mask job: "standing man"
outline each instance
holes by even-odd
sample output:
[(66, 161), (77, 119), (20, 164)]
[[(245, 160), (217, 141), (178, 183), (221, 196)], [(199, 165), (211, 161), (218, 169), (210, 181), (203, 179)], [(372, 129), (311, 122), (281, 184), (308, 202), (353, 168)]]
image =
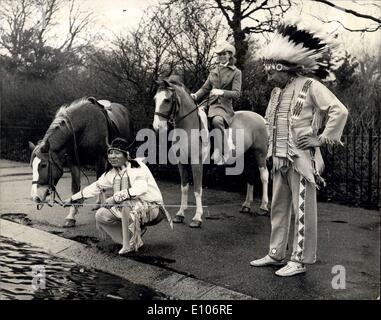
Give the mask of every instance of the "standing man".
[(271, 210), (271, 235), (269, 253), (263, 258), (251, 261), (251, 266), (260, 267), (270, 265), (282, 265), (285, 261), (292, 211), (295, 215), (295, 224), (292, 255), (289, 263), (274, 273), (279, 276), (289, 276), (306, 272), (306, 264), (315, 264), (317, 245), (317, 209), (316, 190), (319, 183), (325, 183), (320, 176), (324, 165), (320, 150), (321, 146), (339, 144), (348, 114), (346, 107), (336, 98), (334, 94), (316, 79), (325, 79), (330, 75), (328, 67), (331, 63), (331, 50), (328, 41), (295, 24), (281, 23), (272, 41), (263, 51), (264, 64), (268, 75), (268, 80), (276, 85), (272, 92), (265, 117), (270, 136), (268, 156), (273, 158), (273, 196)]

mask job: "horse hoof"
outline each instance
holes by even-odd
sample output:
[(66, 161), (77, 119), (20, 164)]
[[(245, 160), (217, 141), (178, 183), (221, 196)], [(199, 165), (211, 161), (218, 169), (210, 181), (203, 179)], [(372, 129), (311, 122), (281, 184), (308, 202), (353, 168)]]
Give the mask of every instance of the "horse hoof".
[(180, 215), (176, 215), (173, 219), (173, 221), (172, 219), (173, 223), (183, 223), (185, 218), (185, 217)]
[(70, 228), (75, 227), (76, 223), (76, 220), (74, 219), (66, 219), (65, 222), (66, 223), (62, 226), (65, 228)]
[(246, 206), (242, 206), (241, 210), (238, 212), (243, 213), (251, 213), (251, 208)]
[(117, 253), (120, 255), (125, 255), (133, 252), (134, 251), (130, 248), (123, 248)]
[(189, 226), (191, 228), (199, 228), (201, 227), (201, 223), (203, 222), (196, 220), (192, 220), (192, 221)]
[(256, 215), (261, 216), (268, 216), (270, 215), (269, 210), (265, 210), (260, 208), (261, 209), (257, 212), (255, 212)]

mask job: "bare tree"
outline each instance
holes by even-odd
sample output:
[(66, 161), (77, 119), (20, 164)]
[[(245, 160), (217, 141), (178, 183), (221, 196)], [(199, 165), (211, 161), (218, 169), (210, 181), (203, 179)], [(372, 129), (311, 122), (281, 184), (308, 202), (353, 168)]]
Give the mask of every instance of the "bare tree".
[(95, 50), (90, 56), (91, 62), (98, 71), (98, 75), (112, 80), (103, 82), (107, 85), (111, 83), (121, 88), (120, 100), (125, 101), (139, 114), (145, 114), (147, 118), (152, 117), (152, 100), (156, 91), (154, 80), (160, 77), (165, 77), (173, 73), (183, 76), (186, 86), (191, 89), (198, 88), (206, 78), (210, 67), (213, 62), (212, 49), (215, 45), (221, 21), (210, 22), (210, 16), (200, 11), (196, 12), (190, 7), (173, 7), (164, 9), (154, 8), (147, 10), (137, 29), (124, 36), (118, 36), (113, 43), (113, 48), (106, 51)]
[(201, 11), (199, 7), (194, 7), (195, 3), (188, 3), (186, 6), (180, 5), (165, 8), (165, 10), (157, 11), (152, 18), (153, 23), (167, 36), (170, 42), (167, 52), (172, 58), (175, 63), (176, 71), (180, 73), (184, 76), (185, 84), (192, 89), (199, 87), (206, 78), (213, 62), (213, 48), (215, 45), (219, 34), (221, 30), (221, 18), (216, 17), (216, 13), (208, 13)]
[(0, 21), (4, 21), (0, 28), (0, 46), (8, 51), (11, 56), (15, 59), (19, 59), (24, 52), (29, 50), (34, 37), (34, 30), (26, 26), (27, 22), (30, 18), (32, 13), (32, 7), (30, 2), (26, 0), (23, 0), (16, 2), (12, 0), (5, 0), (1, 3), (0, 10)]
[[(207, 0), (203, 1), (199, 0), (163, 0), (161, 5), (166, 6), (181, 3), (185, 6), (193, 5), (194, 7), (198, 6), (199, 10), (219, 12), (224, 17), (231, 31), (237, 51), (237, 66), (243, 68), (248, 50), (248, 35), (268, 32), (272, 32), (284, 14), (294, 6), (303, 6), (303, 0)], [(358, 3), (361, 7), (365, 7), (375, 13), (373, 15), (360, 12), (360, 9), (356, 10), (350, 9), (345, 6), (346, 2), (341, 2), (338, 6), (335, 1), (321, 0), (313, 0), (313, 2), (320, 3), (328, 6), (352, 16), (363, 19), (368, 24), (362, 28), (352, 28), (336, 20), (329, 20), (322, 18), (318, 18), (324, 23), (331, 23), (335, 22), (341, 24), (343, 28), (349, 31), (360, 32), (375, 32), (381, 28), (381, 19), (380, 15), (381, 9), (381, 5), (374, 2), (366, 2), (362, 1)]]
[[(324, 4), (335, 9), (346, 13), (347, 14), (363, 19), (369, 23), (371, 23), (361, 28), (354, 29), (345, 25), (341, 22), (337, 20), (331, 20), (319, 19), (326, 23), (330, 23), (334, 22), (339, 24), (345, 29), (352, 32), (375, 32), (381, 28), (381, 16), (377, 17), (359, 12), (358, 11), (343, 7), (342, 5), (338, 5), (330, 1), (324, 0), (314, 0), (315, 2)], [(371, 8), (376, 11), (375, 14), (381, 15), (381, 5), (376, 3), (364, 3), (362, 0), (361, 5), (367, 8)], [(357, 3), (354, 0), (353, 3)]]
[[(91, 21), (93, 12), (86, 13), (82, 12), (74, 0), (2, 0), (0, 4), (0, 20), (5, 22), (0, 27), (0, 48), (4, 48), (6, 53), (2, 57), (8, 61), (8, 65), (21, 72), (39, 77), (43, 77), (50, 73), (53, 74), (65, 66), (69, 66), (78, 62), (76, 55), (84, 45), (84, 43), (74, 46), (74, 42), (85, 29)], [(69, 21), (69, 28), (66, 40), (64, 40), (61, 46), (49, 44), (50, 40), (54, 38), (52, 34), (58, 14), (62, 7), (67, 4), (70, 6)]]
[[(81, 9), (80, 5), (76, 5), (75, 0), (70, 0), (69, 23), (69, 28), (66, 39), (60, 47), (61, 50), (72, 50), (75, 41), (81, 33), (83, 33), (87, 28), (93, 21), (94, 15), (94, 11), (85, 11)], [(87, 41), (86, 45), (89, 43)]]
[(141, 119), (142, 114), (147, 118), (153, 114), (150, 108), (154, 94), (153, 79), (157, 78), (159, 74), (162, 74), (171, 62), (165, 53), (169, 44), (169, 40), (155, 29), (152, 24), (141, 21), (138, 29), (133, 31), (126, 35), (117, 37), (112, 45), (112, 49), (104, 50), (94, 50), (89, 56), (89, 64), (96, 69), (97, 77), (102, 79), (104, 86), (108, 88), (119, 101), (124, 101), (131, 107), (134, 114), (138, 113)]
[(200, 10), (217, 12), (224, 17), (231, 31), (231, 34), (234, 40), (237, 53), (237, 65), (243, 70), (244, 64), (248, 50), (248, 35), (255, 33), (271, 32), (274, 28), (281, 17), (290, 9), (292, 4), (291, 0), (208, 0), (204, 1), (198, 0), (193, 0), (189, 1), (183, 0), (171, 0), (167, 1), (163, 1), (161, 5), (169, 6), (179, 2), (188, 7), (191, 3)]

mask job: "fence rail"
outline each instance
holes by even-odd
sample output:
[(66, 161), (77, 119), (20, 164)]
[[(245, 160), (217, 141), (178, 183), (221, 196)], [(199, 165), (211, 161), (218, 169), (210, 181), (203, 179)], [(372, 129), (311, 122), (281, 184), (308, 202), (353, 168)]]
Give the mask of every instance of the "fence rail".
[(325, 160), (325, 166), (324, 176), (326, 177), (327, 187), (321, 193), (322, 197), (327, 200), (333, 200), (359, 206), (374, 208), (380, 208), (380, 131), (372, 128), (347, 128), (343, 137), (344, 147), (334, 147), (331, 152), (323, 148), (323, 156)]
[[(335, 147), (330, 151), (326, 148), (322, 148), (323, 157), (325, 161), (325, 169), (323, 175), (328, 185), (318, 192), (319, 200), (343, 203), (353, 206), (360, 206), (373, 209), (380, 208), (380, 156), (381, 152), (380, 145), (380, 129), (352, 128), (348, 126), (342, 138), (344, 145)], [(11, 126), (1, 125), (1, 142), (0, 146), (1, 158), (5, 159), (29, 162), (30, 156), (28, 141), (36, 142), (42, 138), (47, 128), (43, 127)], [(245, 183), (241, 176), (223, 176), (223, 170), (209, 170), (205, 175), (205, 185), (209, 187), (229, 186), (229, 190), (241, 191), (245, 190)], [(178, 180), (178, 175), (176, 168), (171, 165), (155, 165), (151, 167), (160, 178)], [(255, 189), (258, 195), (261, 190), (260, 180), (258, 178)], [(148, 126), (141, 123), (136, 123), (135, 129), (143, 128)]]

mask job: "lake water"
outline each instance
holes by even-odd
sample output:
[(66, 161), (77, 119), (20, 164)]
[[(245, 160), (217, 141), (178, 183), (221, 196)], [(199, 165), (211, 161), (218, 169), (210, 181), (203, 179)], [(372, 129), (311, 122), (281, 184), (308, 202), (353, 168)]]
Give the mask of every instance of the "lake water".
[(122, 278), (92, 269), (85, 268), (65, 259), (53, 256), (41, 249), (0, 236), (0, 300), (67, 300), (106, 300), (166, 300), (168, 297), (149, 288), (141, 285), (134, 284)]

